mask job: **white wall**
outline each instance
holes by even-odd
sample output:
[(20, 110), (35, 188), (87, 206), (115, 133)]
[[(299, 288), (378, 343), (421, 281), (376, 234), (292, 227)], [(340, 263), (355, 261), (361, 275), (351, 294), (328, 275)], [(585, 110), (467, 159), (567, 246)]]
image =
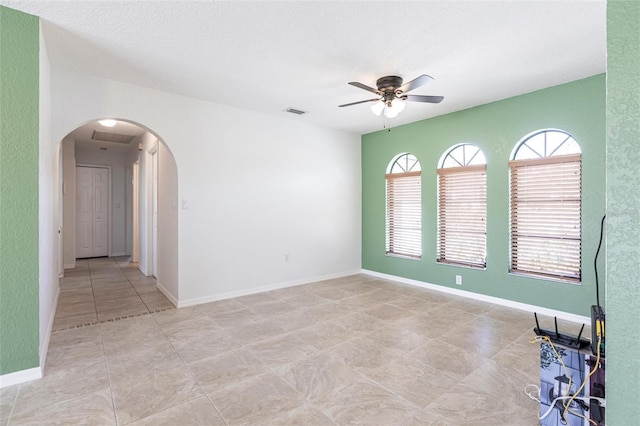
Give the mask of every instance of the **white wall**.
[(58, 231), (60, 226), (59, 205), (60, 196), (59, 191), (60, 184), (59, 171), (59, 150), (50, 138), (51, 132), (51, 93), (50, 68), (45, 44), (41, 31), (40, 40), (39, 64), (40, 69), (39, 86), (39, 222), (39, 334), (40, 368), (44, 367), (49, 340), (54, 318), (59, 288), (58, 281), (60, 253), (60, 235)]
[(176, 163), (171, 153), (163, 143), (158, 143), (158, 234), (158, 253), (157, 280), (158, 286), (171, 296), (173, 302), (179, 301), (178, 246), (177, 242), (179, 237), (178, 230), (178, 179)]
[(75, 223), (76, 211), (76, 200), (75, 195), (76, 179), (75, 140), (66, 137), (61, 143), (62, 159), (62, 167), (63, 189), (62, 197), (63, 209), (63, 260), (65, 268), (74, 268), (76, 263), (76, 227)]
[(111, 247), (110, 254), (114, 256), (121, 256), (127, 254), (126, 247), (126, 174), (127, 162), (128, 154), (111, 151), (102, 151), (98, 148), (85, 149), (81, 148), (76, 145), (75, 154), (77, 165), (101, 165), (110, 166), (111, 172)]
[(177, 303), (179, 299), (178, 272), (178, 202), (177, 168), (173, 156), (164, 143), (150, 132), (145, 132), (140, 138), (140, 144), (142, 148), (138, 157), (130, 157), (129, 162), (139, 160), (139, 201), (139, 239), (140, 253), (139, 266), (141, 271), (146, 275), (153, 275), (152, 266), (153, 234), (151, 214), (152, 206), (152, 152), (156, 152), (158, 163), (158, 240), (156, 249), (158, 250), (157, 285), (173, 303)]
[[(167, 144), (177, 163), (179, 203), (178, 244), (179, 297), (182, 303), (194, 303), (215, 297), (250, 291), (259, 287), (272, 286), (358, 271), (360, 267), (360, 136), (305, 123), (303, 118), (261, 114), (81, 74), (52, 69), (54, 139), (59, 140), (80, 124), (99, 117), (110, 116), (134, 121), (152, 130)], [(284, 262), (285, 253), (290, 255), (290, 262)], [(183, 202), (188, 203), (188, 209), (182, 209)]]

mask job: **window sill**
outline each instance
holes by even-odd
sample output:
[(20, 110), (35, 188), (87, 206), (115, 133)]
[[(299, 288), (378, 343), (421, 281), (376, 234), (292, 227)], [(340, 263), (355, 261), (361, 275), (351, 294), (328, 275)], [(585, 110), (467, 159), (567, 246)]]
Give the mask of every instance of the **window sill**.
[(443, 265), (455, 267), (464, 268), (475, 270), (486, 270), (486, 266), (482, 267), (483, 266), (477, 266), (469, 264), (446, 262), (438, 261), (436, 258), (436, 263), (440, 265)]
[(408, 260), (419, 261), (421, 260), (421, 256), (419, 257), (404, 255), (392, 253), (386, 253), (385, 255), (388, 257), (404, 259)]
[(582, 281), (558, 278), (554, 278), (549, 276), (540, 275), (533, 273), (518, 272), (514, 272), (510, 271), (509, 274), (510, 275), (527, 278), (548, 281), (556, 283), (578, 285), (578, 286), (582, 285)]

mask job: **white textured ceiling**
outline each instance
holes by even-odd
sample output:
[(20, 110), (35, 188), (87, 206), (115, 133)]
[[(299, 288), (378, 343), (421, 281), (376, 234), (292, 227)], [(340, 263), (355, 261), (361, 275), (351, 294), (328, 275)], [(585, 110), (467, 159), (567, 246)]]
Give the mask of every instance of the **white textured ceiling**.
[[(459, 110), (605, 72), (606, 54), (606, 1), (337, 1), (18, 1), (0, 0), (1, 4), (41, 17), (51, 65), (223, 104), (363, 134), (382, 129), (385, 124), (394, 126)], [(389, 120), (372, 115), (368, 103), (340, 109), (339, 104), (368, 99), (372, 94), (346, 84), (355, 80), (373, 87), (378, 76), (399, 75), (408, 81), (421, 74), (431, 75), (435, 81), (411, 93), (445, 96), (442, 104), (409, 103), (399, 117)], [(282, 111), (289, 106), (310, 112), (297, 117)]]

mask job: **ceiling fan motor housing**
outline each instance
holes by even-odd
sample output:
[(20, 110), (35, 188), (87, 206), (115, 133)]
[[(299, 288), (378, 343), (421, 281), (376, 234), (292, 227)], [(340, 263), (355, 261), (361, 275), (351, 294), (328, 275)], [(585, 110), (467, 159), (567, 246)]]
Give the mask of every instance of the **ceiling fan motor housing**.
[(379, 91), (386, 93), (391, 92), (395, 92), (395, 90), (402, 86), (403, 80), (400, 76), (385, 76), (380, 78), (376, 82), (377, 87)]

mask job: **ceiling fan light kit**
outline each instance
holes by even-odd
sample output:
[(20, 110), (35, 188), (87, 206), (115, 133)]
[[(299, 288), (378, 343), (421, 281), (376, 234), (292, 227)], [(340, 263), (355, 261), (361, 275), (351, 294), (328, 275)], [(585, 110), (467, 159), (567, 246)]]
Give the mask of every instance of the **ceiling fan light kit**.
[(438, 103), (445, 99), (441, 96), (407, 95), (406, 93), (423, 85), (434, 79), (427, 75), (422, 75), (403, 85), (403, 79), (398, 76), (387, 76), (379, 78), (376, 82), (377, 90), (359, 82), (350, 82), (349, 84), (376, 94), (379, 97), (341, 105), (338, 107), (344, 107), (369, 102), (375, 102), (371, 107), (372, 112), (379, 117), (382, 114), (389, 119), (395, 117), (405, 109), (405, 101), (432, 103)]
[(382, 99), (374, 103), (371, 107), (372, 112), (377, 116), (383, 115), (388, 118), (396, 117), (399, 113), (403, 111), (405, 107), (405, 102), (401, 99), (394, 99), (396, 100), (385, 102)]
[(384, 102), (382, 100), (378, 100), (373, 104), (371, 105), (371, 109), (373, 113), (377, 116), (380, 116), (386, 106)]

